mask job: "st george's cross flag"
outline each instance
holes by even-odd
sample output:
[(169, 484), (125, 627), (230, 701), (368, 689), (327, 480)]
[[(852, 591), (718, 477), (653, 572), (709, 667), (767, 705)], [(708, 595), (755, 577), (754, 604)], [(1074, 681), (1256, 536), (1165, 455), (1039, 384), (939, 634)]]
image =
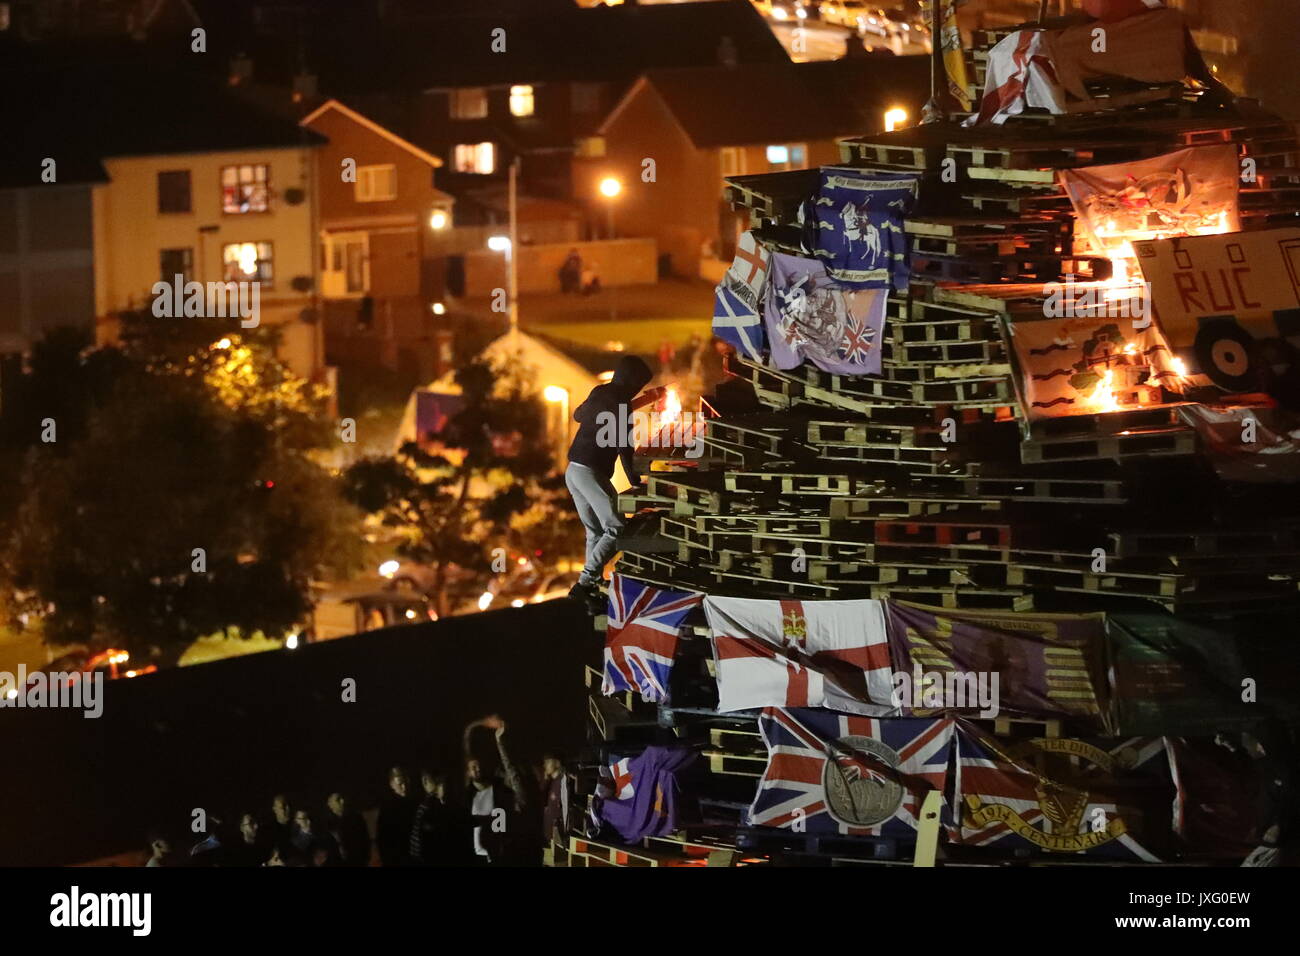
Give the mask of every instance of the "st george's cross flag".
[(680, 629), (686, 617), (701, 602), (701, 595), (658, 588), (615, 574), (611, 582), (602, 687), (605, 696), (628, 691), (638, 691), (645, 701), (660, 702), (666, 700), (669, 677), (677, 647)]
[(881, 716), (899, 713), (892, 701), (892, 669), (883, 602), (874, 600), (830, 601), (767, 600), (705, 596), (704, 607), (713, 642), (720, 711), (725, 712), (770, 706), (821, 707), (852, 713)]
[[(823, 834), (914, 836), (922, 803), (930, 790), (945, 791), (956, 722), (951, 719), (893, 718), (881, 719), (843, 715), (820, 710), (767, 708), (759, 719), (760, 732), (768, 750), (768, 763), (749, 813), (750, 824)], [(952, 824), (946, 805), (940, 817), (945, 826)]]
[(957, 721), (954, 799), (955, 822), (949, 832), (952, 841), (969, 846), (992, 846), (1010, 850), (1036, 848), (1048, 853), (1089, 855), (1159, 863), (1158, 844), (1171, 834), (1174, 789), (1169, 780), (1165, 745), (1163, 737), (1107, 738), (1098, 739), (1038, 738), (1007, 740), (993, 737), (965, 720)]
[(770, 254), (756, 239), (752, 232), (746, 231), (739, 239), (735, 258), (715, 290), (713, 331), (716, 336), (734, 347), (740, 356), (755, 361), (761, 361), (766, 349), (766, 339), (761, 306), (764, 289), (767, 282)]

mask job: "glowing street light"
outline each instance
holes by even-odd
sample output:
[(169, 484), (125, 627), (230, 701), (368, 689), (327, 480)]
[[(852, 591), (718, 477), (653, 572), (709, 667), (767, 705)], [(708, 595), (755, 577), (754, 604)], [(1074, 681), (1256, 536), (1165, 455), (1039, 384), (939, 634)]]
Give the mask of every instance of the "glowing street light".
[(299, 643), (297, 634), (290, 634), (285, 641), (285, 645), (286, 649), (292, 650), (297, 648)]
[(441, 210), (435, 210), (431, 213), (429, 222), (430, 226), (433, 230), (441, 230), (447, 227), (449, 219), (445, 211)]
[(511, 246), (509, 236), (495, 235), (488, 238), (487, 243), (487, 247), (492, 251), (509, 253)]
[(480, 611), (484, 611), (490, 606), (494, 599), (494, 594), (490, 591), (486, 591), (478, 598), (478, 606)]
[(400, 561), (390, 559), (382, 563), (378, 569), (378, 573), (383, 577), (391, 580), (400, 568)]
[(601, 194), (608, 198), (613, 198), (619, 195), (622, 190), (622, 184), (616, 177), (605, 177), (599, 184), (599, 190)]
[(908, 115), (907, 111), (901, 108), (895, 107), (886, 111), (884, 115), (884, 124), (886, 132), (891, 132), (906, 124), (908, 120)]
[(556, 403), (562, 403), (568, 399), (568, 390), (558, 385), (547, 385), (543, 392), (543, 396), (547, 402)]

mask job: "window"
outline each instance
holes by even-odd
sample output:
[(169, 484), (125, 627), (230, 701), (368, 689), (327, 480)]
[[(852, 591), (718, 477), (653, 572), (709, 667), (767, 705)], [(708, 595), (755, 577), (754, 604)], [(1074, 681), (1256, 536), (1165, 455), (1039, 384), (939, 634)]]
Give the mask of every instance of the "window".
[(459, 144), (454, 147), (453, 154), (453, 168), (456, 172), (488, 175), (494, 173), (496, 166), (495, 144), (490, 142), (485, 142), (476, 144)]
[(806, 163), (806, 148), (804, 144), (782, 144), (766, 146), (766, 158), (769, 165), (772, 169), (781, 170), (805, 168)]
[(240, 214), (258, 212), (267, 212), (269, 208), (269, 165), (261, 165), (223, 166), (221, 173), (222, 194), (223, 198), (222, 207), (224, 214)]
[(225, 281), (257, 281), (269, 287), (273, 285), (273, 251), (271, 242), (244, 242), (228, 244), (223, 247), (223, 277)]
[(486, 89), (479, 87), (452, 90), (450, 98), (450, 115), (452, 119), (478, 119), (485, 118), (488, 114), (488, 102)]
[(176, 248), (160, 250), (160, 279), (164, 282), (171, 284), (177, 275), (182, 276), (182, 283), (192, 280), (193, 262), (192, 248)]
[(743, 148), (735, 147), (725, 147), (720, 150), (720, 157), (721, 173), (724, 178), (744, 175), (746, 171), (745, 157)]
[(357, 202), (367, 202), (393, 200), (397, 198), (396, 165), (375, 165), (358, 167), (355, 188), (355, 197)]
[(174, 170), (172, 171), (160, 171), (157, 175), (158, 209), (159, 213), (188, 213), (192, 212), (190, 170)]
[(515, 85), (510, 87), (509, 106), (511, 114), (516, 117), (527, 117), (533, 115), (535, 109), (534, 88), (530, 85)]
[(580, 158), (593, 159), (603, 158), (606, 153), (606, 140), (602, 137), (594, 136), (580, 138), (577, 142), (577, 154)]
[(575, 83), (571, 88), (570, 96), (571, 108), (575, 114), (584, 115), (599, 113), (601, 100), (601, 85), (593, 83)]

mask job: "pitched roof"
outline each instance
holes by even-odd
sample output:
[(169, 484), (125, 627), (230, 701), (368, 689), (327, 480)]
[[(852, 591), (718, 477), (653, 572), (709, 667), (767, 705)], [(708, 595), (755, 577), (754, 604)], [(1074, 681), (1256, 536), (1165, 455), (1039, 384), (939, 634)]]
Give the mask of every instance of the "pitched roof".
[(929, 57), (863, 57), (818, 63), (698, 68), (648, 71), (607, 117), (600, 130), (606, 133), (633, 98), (651, 89), (661, 97), (696, 147), (705, 148), (846, 136), (879, 127), (883, 109), (900, 104), (916, 116), (929, 91)]
[(116, 157), (312, 146), (327, 142), (323, 136), (234, 96), (222, 83), (186, 71), (131, 63), (78, 60), (66, 61), (52, 55), (43, 66), (0, 72), (0, 83), (6, 91), (5, 121), (9, 129), (18, 132), (0, 154), (0, 186), (39, 185), (42, 159), (55, 158), (60, 183), (103, 181), (102, 160)]
[(336, 112), (357, 124), (398, 146), (435, 169), (444, 165), (442, 160), (416, 146), (382, 126), (334, 99), (330, 99), (301, 119), (301, 125), (310, 127), (313, 121), (330, 111)]

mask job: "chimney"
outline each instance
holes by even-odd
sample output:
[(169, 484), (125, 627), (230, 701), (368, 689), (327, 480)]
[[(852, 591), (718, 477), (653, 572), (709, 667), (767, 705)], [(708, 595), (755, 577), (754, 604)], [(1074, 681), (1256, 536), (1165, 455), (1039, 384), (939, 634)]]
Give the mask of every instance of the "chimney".
[(717, 48), (717, 59), (719, 64), (731, 68), (737, 67), (738, 62), (738, 52), (735, 44), (730, 36), (723, 36)]
[(253, 76), (253, 63), (252, 59), (241, 53), (232, 58), (230, 62), (228, 80), (230, 85), (234, 86), (251, 81)]
[(317, 97), (318, 87), (318, 78), (314, 73), (300, 72), (293, 78), (293, 90), (292, 97), (294, 102), (301, 102), (305, 99), (311, 99)]

